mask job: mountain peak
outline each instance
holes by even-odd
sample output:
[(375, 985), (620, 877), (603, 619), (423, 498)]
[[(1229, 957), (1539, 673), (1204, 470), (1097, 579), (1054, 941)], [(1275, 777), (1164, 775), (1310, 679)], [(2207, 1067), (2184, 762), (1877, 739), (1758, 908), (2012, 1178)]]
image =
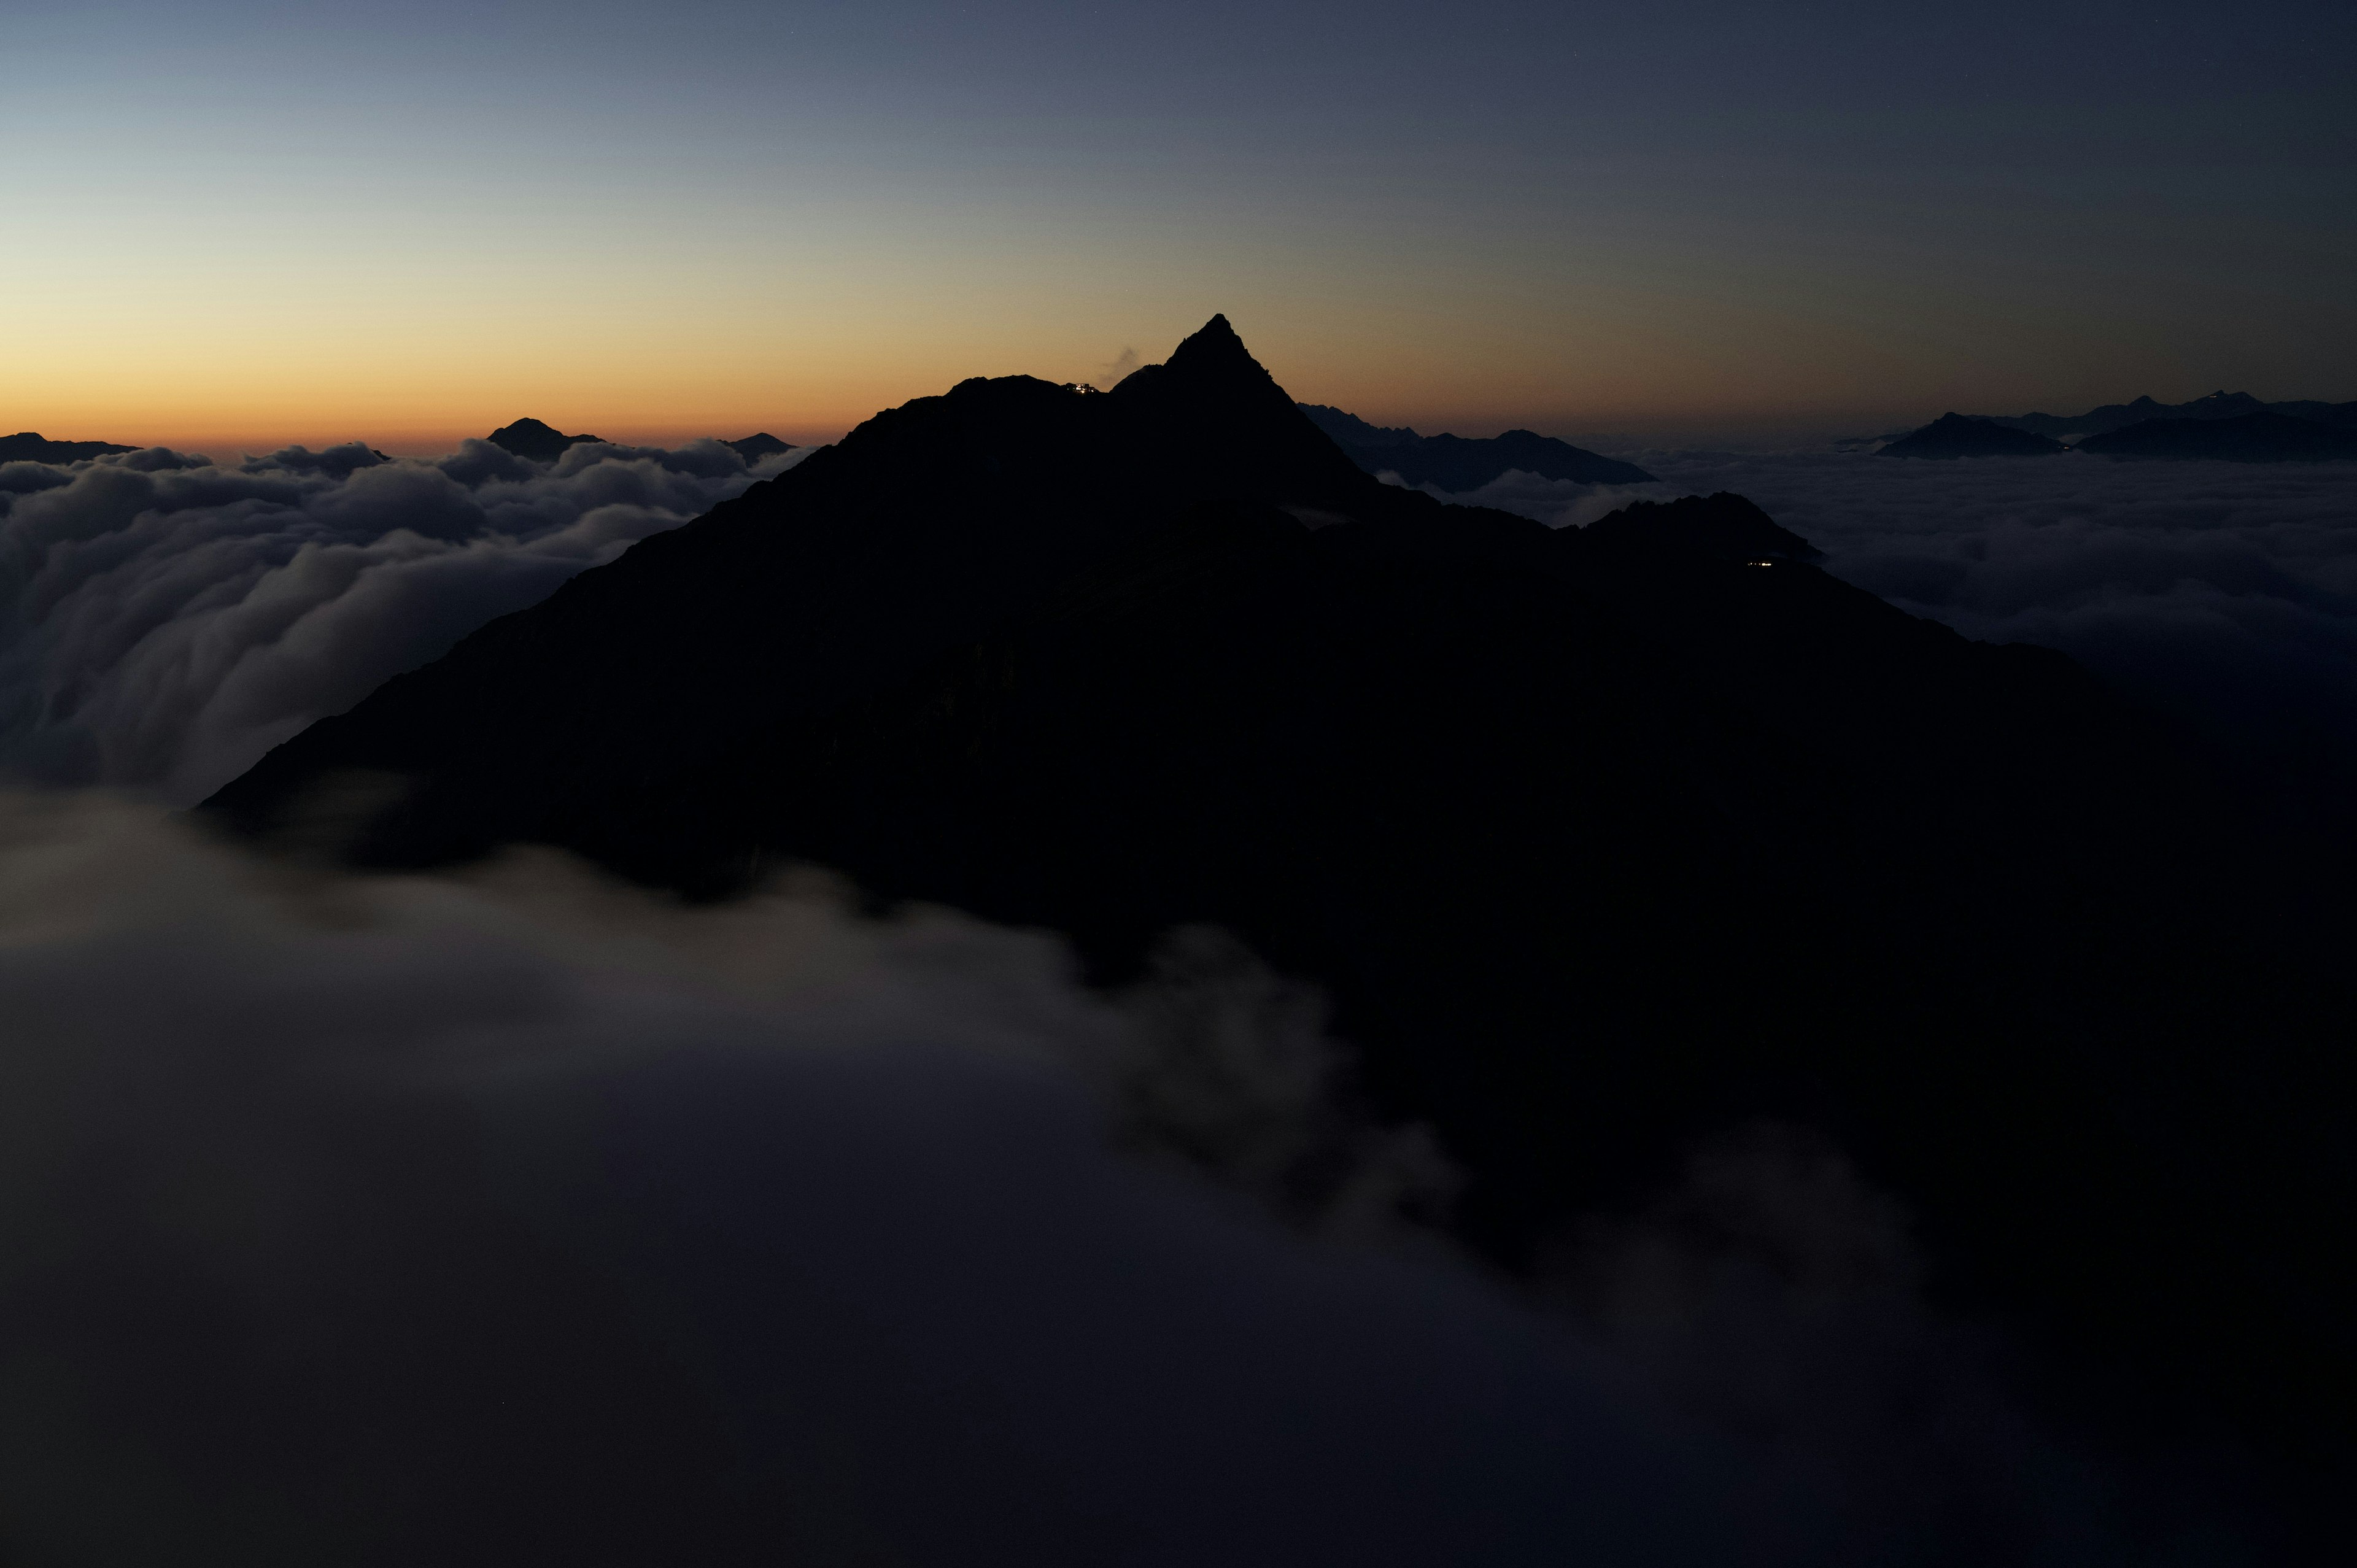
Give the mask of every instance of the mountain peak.
[(529, 417), (519, 419), (491, 433), (488, 439), (493, 444), (519, 456), (537, 462), (554, 462), (572, 445), (586, 442), (599, 442), (602, 438), (590, 435), (566, 435), (541, 421)]
[(1879, 447), (1878, 455), (1905, 458), (1953, 458), (1971, 456), (2028, 456), (2057, 453), (2065, 449), (2060, 441), (1986, 418), (1964, 415), (1952, 411), (1924, 426)]
[(1172, 362), (1191, 355), (1221, 355), (1250, 359), (1249, 353), (1224, 314), (1215, 314), (1204, 326), (1187, 338), (1173, 350)]
[(1164, 364), (1141, 367), (1114, 387), (1114, 406), (1159, 430), (1162, 438), (1198, 462), (1216, 452), (1205, 477), (1217, 473), (1217, 489), (1285, 504), (1300, 504), (1357, 516), (1369, 492), (1368, 477), (1312, 424), (1268, 371), (1254, 359), (1224, 316), (1217, 315), (1177, 346)]
[(1166, 374), (1196, 383), (1218, 380), (1275, 386), (1274, 379), (1251, 353), (1223, 315), (1214, 315), (1203, 327), (1178, 344), (1164, 365)]

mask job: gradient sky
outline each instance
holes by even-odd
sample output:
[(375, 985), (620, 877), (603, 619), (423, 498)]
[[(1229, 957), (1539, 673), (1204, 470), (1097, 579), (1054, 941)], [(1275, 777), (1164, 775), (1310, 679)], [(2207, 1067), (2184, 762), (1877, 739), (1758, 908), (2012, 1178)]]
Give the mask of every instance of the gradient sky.
[(618, 439), (769, 430), (808, 441), (974, 372), (1099, 379), (1126, 348), (1150, 361), (1216, 309), (1296, 394), (1382, 420), (1481, 435), (1515, 423), (1563, 434), (1847, 426), (2238, 388), (2266, 397), (2357, 398), (2357, 8), (2342, 4), (1840, 5), (985, 4), (290, 4), (256, 0), (13, 0), (0, 14), (9, 64), (0, 98), (0, 429), (213, 447), (367, 437), (393, 450), (434, 450), (524, 413)]

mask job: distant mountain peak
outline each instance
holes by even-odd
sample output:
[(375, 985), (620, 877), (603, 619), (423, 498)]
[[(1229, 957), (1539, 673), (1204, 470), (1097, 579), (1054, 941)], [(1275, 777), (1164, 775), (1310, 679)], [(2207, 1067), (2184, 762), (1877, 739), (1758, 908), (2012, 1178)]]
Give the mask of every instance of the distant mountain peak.
[(564, 438), (555, 428), (537, 419), (527, 417), (519, 419), (493, 433), (494, 439), (503, 435), (522, 438), (549, 437), (554, 436)]
[(2061, 442), (1989, 419), (1948, 412), (1932, 423), (1880, 447), (1878, 455), (1906, 458), (1945, 458), (2049, 455), (2065, 450)]
[(740, 439), (723, 441), (723, 445), (734, 450), (749, 465), (768, 456), (791, 451), (792, 446), (767, 432), (759, 432)]
[(48, 463), (63, 463), (85, 460), (102, 456), (132, 452), (135, 447), (101, 441), (52, 441), (34, 432), (22, 432), (12, 435), (0, 436), (0, 462), (23, 460)]
[(585, 442), (599, 442), (603, 438), (591, 435), (565, 435), (538, 419), (521, 418), (491, 433), (488, 440), (518, 456), (539, 462), (554, 462), (569, 446)]

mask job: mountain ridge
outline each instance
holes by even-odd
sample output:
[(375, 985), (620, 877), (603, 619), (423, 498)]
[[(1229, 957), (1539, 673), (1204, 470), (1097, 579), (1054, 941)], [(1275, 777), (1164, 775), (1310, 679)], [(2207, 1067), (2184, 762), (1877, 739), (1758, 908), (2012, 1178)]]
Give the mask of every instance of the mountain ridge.
[(2060, 441), (1986, 419), (1950, 413), (1928, 424), (1884, 445), (1877, 451), (1878, 456), (1910, 458), (1950, 459), (1975, 456), (2012, 456), (2052, 455), (2067, 450)]
[(2117, 458), (2164, 459), (2207, 459), (2248, 462), (2315, 461), (2357, 458), (2357, 427), (2343, 428), (2269, 410), (2217, 418), (2154, 418), (2083, 439), (2076, 450)]
[(1300, 409), (1363, 470), (1371, 474), (1394, 473), (1410, 487), (1427, 485), (1452, 495), (1472, 492), (1515, 469), (1546, 478), (1588, 484), (1631, 484), (1654, 482), (1655, 477), (1639, 467), (1523, 429), (1510, 430), (1495, 437), (1425, 436), (1407, 427), (1380, 427), (1329, 405), (1303, 403)]
[(27, 461), (48, 463), (71, 463), (103, 456), (124, 454), (137, 450), (133, 446), (101, 441), (59, 441), (47, 439), (33, 432), (23, 432), (0, 437), (0, 462)]
[(1689, 498), (1562, 530), (1380, 483), (1323, 434), (1219, 318), (1108, 393), (1018, 377), (973, 380), (890, 410), (690, 524), (652, 537), (283, 745), (203, 809), (242, 833), (287, 832), (352, 776), (396, 776), (399, 791), (348, 804), (339, 854), (366, 865), (441, 865), (520, 841), (560, 845), (649, 885), (726, 898), (794, 864), (834, 867), (881, 905), (921, 899), (1067, 934), (1093, 980), (1120, 984), (1170, 929), (1212, 922), (1327, 993), (1384, 1116), (1427, 1124), (1469, 1180), (1451, 1227), (1507, 1269), (1536, 1270), (1565, 1226), (1637, 1197), (1690, 1141), (1768, 1118), (1819, 1129), (1918, 1213), (1943, 1290), (2174, 1412), (2224, 1408), (2260, 1442), (2313, 1455), (2357, 1385), (2330, 1305), (2344, 1245), (2285, 1240), (2344, 1200), (2318, 1118), (2341, 1101), (2330, 1049), (2349, 1018), (2324, 960), (2342, 924), (2254, 849), (2214, 779), (2062, 654), (1975, 643), (1806, 565), (1809, 545), (1739, 497)]
[(2219, 391), (2180, 404), (2164, 404), (2144, 394), (2128, 403), (2102, 405), (2078, 416), (2058, 416), (2038, 412), (2018, 416), (1976, 415), (1996, 424), (2050, 437), (2100, 435), (2153, 419), (2223, 419), (2260, 413), (2275, 413), (2342, 426), (2357, 426), (2357, 401), (2335, 404), (2309, 399), (2268, 403), (2246, 393)]

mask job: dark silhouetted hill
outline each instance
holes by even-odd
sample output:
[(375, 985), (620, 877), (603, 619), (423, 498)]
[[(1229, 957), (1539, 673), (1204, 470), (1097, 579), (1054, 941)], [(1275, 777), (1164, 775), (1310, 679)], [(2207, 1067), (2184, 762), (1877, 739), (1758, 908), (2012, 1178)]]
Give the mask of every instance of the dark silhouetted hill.
[(1535, 1269), (1579, 1218), (1641, 1199), (1695, 1139), (1771, 1118), (1818, 1128), (1911, 1206), (1943, 1301), (2021, 1331), (2091, 1409), (2142, 1437), (2222, 1422), (2290, 1466), (2337, 1463), (2357, 1378), (2344, 1321), (2351, 1174), (2342, 1153), (2347, 1009), (2337, 879), (2280, 877), (2200, 766), (2061, 654), (1974, 643), (1803, 564), (1809, 546), (1738, 496), (1683, 499), (1561, 531), (1379, 483), (1318, 429), (1219, 319), (1106, 394), (1022, 378), (971, 381), (888, 412), (693, 523), (650, 539), (281, 746), (205, 807), (240, 832), (301, 835), (340, 809), (346, 854), (370, 866), (445, 865), (514, 841), (561, 844), (644, 882), (719, 898), (798, 862), (841, 868), (878, 901), (923, 899), (1069, 933), (1096, 979), (1122, 980), (1173, 927), (1212, 921), (1326, 990), (1383, 1112), (1428, 1123), (1470, 1181), (1451, 1223), (1509, 1268)]
[(1596, 484), (1630, 484), (1652, 481), (1653, 476), (1638, 467), (1524, 430), (1512, 430), (1494, 438), (1465, 438), (1448, 435), (1426, 437), (1406, 427), (1378, 427), (1337, 408), (1302, 403), (1301, 410), (1363, 470), (1371, 474), (1394, 472), (1408, 486), (1432, 485), (1445, 492), (1459, 494), (1475, 490), (1513, 469), (1554, 479)]
[(2080, 451), (2116, 457), (2194, 459), (2202, 458), (2248, 462), (2304, 461), (2357, 458), (2357, 429), (2344, 429), (2270, 411), (2221, 419), (2153, 419), (2089, 438), (2077, 445)]
[(602, 437), (587, 435), (565, 435), (537, 419), (524, 418), (493, 432), (487, 439), (514, 455), (534, 462), (553, 463), (572, 445), (587, 442), (599, 442)]
[(1943, 459), (1980, 456), (2040, 456), (2059, 453), (2066, 449), (2060, 441), (1985, 419), (1948, 413), (1937, 420), (1878, 448), (1878, 455), (1900, 457)]
[(726, 440), (721, 443), (735, 451), (749, 465), (769, 456), (791, 451), (791, 445), (762, 431), (748, 437), (733, 440)]
[(2146, 395), (2126, 403), (2103, 405), (2079, 416), (2059, 416), (2040, 413), (2016, 416), (1987, 416), (1991, 423), (2050, 437), (2083, 436), (2105, 434), (2152, 420), (2221, 420), (2240, 418), (2258, 413), (2272, 413), (2342, 426), (2357, 427), (2357, 402), (2336, 404), (2307, 400), (2269, 404), (2246, 393), (2220, 391), (2178, 405), (2162, 404)]
[(48, 463), (71, 463), (107, 455), (132, 452), (135, 447), (99, 441), (59, 441), (47, 439), (35, 433), (25, 432), (0, 437), (0, 462), (27, 461)]
[(1811, 563), (1822, 556), (1807, 541), (1778, 525), (1762, 510), (1743, 497), (1722, 491), (1708, 498), (1686, 497), (1667, 502), (1636, 502), (1599, 520), (1586, 530), (1587, 542), (1594, 547), (1656, 553), (1684, 553), (1714, 561), (1759, 565), (1787, 562)]

